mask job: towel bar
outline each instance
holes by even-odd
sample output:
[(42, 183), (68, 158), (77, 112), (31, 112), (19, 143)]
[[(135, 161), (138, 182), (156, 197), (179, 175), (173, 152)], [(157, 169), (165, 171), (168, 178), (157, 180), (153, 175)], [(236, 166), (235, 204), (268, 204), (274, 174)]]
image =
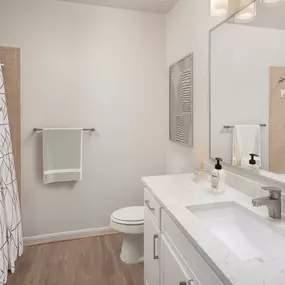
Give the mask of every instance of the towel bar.
[[(233, 128), (236, 126), (224, 125), (223, 128), (228, 129)], [(266, 127), (266, 124), (260, 124), (260, 127)]]
[[(95, 128), (86, 128), (84, 129), (83, 130), (83, 131), (87, 131), (94, 132), (95, 130)], [(40, 128), (39, 128), (35, 128), (34, 127), (33, 132), (39, 132), (44, 130)]]

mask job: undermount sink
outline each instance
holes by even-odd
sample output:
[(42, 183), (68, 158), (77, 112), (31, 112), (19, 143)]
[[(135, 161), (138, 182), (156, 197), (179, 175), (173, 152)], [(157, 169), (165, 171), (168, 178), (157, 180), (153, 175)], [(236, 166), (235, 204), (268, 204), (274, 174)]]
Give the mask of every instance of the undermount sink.
[(215, 236), (221, 241), (238, 257), (243, 260), (255, 259), (260, 262), (264, 262), (277, 256), (281, 248), (284, 248), (285, 244), (285, 237), (282, 230), (277, 228), (268, 221), (235, 202), (221, 202), (223, 203), (218, 203), (187, 207), (187, 209), (203, 223), (210, 231)]

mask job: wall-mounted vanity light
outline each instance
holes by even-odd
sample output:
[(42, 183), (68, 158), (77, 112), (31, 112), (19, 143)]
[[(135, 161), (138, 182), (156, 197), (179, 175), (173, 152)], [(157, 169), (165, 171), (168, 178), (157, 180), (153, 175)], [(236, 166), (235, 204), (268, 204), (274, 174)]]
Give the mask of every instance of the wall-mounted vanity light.
[[(233, 14), (237, 11), (241, 10), (242, 7), (246, 7), (249, 4), (253, 2), (253, 0), (210, 0), (211, 6), (211, 15), (214, 16), (224, 16), (228, 15)], [(247, 21), (253, 17), (254, 17), (256, 11), (255, 7), (255, 3), (250, 6), (246, 8), (237, 15), (237, 20), (246, 21)], [(275, 0), (270, 0), (273, 1)]]
[[(249, 22), (255, 18), (256, 14), (256, 2), (253, 3), (249, 5), (248, 4), (254, 1), (252, 0), (210, 0), (211, 6), (211, 15), (214, 16), (225, 16), (228, 14), (234, 13), (234, 11), (237, 11), (243, 7), (246, 7), (234, 17), (234, 21), (237, 23), (244, 23)], [(261, 3), (266, 6), (274, 6), (285, 2), (285, 0), (260, 0)]]

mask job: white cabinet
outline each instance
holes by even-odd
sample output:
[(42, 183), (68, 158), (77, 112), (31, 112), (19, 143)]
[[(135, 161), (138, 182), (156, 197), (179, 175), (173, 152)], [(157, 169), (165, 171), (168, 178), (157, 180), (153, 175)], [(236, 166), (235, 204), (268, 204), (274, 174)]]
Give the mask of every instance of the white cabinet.
[(194, 282), (194, 277), (187, 265), (179, 253), (173, 245), (170, 240), (168, 240), (166, 236), (162, 235), (161, 238), (161, 276), (160, 274), (161, 280), (161, 284), (166, 285), (201, 285)]
[(175, 223), (165, 211), (156, 198), (145, 188), (144, 198), (145, 202), (144, 246), (144, 275), (145, 285), (220, 285), (224, 284), (212, 269), (194, 247), (190, 241), (185, 237)]
[[(186, 264), (188, 268), (192, 278), (194, 279), (194, 284), (209, 285), (219, 285), (223, 284), (219, 278), (209, 265), (205, 261), (202, 257), (197, 251), (191, 243), (184, 235), (166, 212), (162, 209), (161, 220), (161, 236), (166, 237), (173, 246), (177, 253)], [(161, 255), (161, 261), (163, 262), (164, 257)], [(166, 284), (161, 283), (161, 285), (165, 285)]]
[(149, 209), (146, 206), (145, 209), (144, 234), (144, 275), (145, 285), (159, 285), (159, 251), (160, 241), (159, 243), (160, 235), (160, 231), (153, 218), (153, 215)]

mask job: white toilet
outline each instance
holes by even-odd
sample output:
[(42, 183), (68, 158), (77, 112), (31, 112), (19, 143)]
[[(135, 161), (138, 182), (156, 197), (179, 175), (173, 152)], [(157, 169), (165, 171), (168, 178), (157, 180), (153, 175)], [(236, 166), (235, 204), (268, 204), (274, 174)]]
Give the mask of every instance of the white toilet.
[(144, 222), (144, 206), (134, 206), (120, 209), (114, 212), (111, 216), (110, 226), (115, 230), (123, 234), (123, 242), (120, 256), (122, 261), (129, 264), (134, 264), (138, 263), (143, 262), (143, 244)]

